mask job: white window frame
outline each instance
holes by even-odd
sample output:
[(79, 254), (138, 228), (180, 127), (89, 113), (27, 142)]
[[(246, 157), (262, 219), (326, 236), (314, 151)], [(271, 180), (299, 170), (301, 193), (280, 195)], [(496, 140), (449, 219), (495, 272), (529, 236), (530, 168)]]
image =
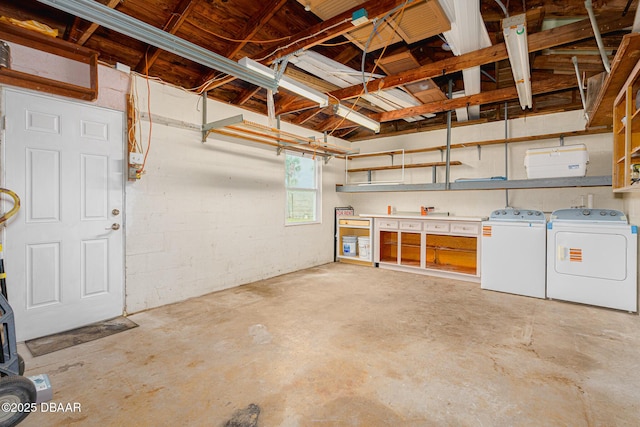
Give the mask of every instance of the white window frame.
[[(290, 156), (311, 159), (311, 155), (289, 151), (285, 151), (285, 159), (284, 164), (285, 168), (284, 172), (285, 198), (285, 219), (284, 217), (285, 226), (292, 226), (313, 224), (317, 224), (322, 222), (321, 214), (322, 210), (322, 159), (319, 155), (314, 159), (315, 165), (315, 180), (316, 188), (314, 189), (291, 187), (287, 186), (287, 157)], [(315, 192), (315, 218), (308, 221), (290, 221), (288, 213), (289, 211), (289, 190), (294, 191)]]

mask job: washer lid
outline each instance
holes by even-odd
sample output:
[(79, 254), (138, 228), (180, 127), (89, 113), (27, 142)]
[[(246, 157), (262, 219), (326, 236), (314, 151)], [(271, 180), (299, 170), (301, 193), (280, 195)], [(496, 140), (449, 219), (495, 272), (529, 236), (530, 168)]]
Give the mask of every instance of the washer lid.
[(546, 220), (544, 213), (538, 210), (530, 209), (505, 208), (496, 210), (491, 213), (490, 218), (491, 221), (501, 221), (534, 222), (539, 222), (544, 223)]
[(618, 210), (602, 209), (593, 209), (572, 208), (553, 211), (550, 218), (550, 221), (557, 222), (602, 222), (618, 224), (628, 224), (627, 219), (623, 212)]

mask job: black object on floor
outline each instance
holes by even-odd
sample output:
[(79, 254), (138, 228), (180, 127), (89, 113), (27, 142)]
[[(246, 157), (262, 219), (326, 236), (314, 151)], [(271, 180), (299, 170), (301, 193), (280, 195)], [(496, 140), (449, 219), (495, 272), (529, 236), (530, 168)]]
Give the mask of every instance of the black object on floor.
[(124, 317), (121, 316), (116, 318), (92, 324), (65, 332), (60, 333), (25, 341), (26, 345), (33, 357), (40, 356), (80, 344), (88, 342), (108, 336), (137, 327), (136, 323)]
[(259, 406), (252, 403), (245, 408), (236, 411), (232, 416), (224, 425), (224, 427), (257, 427), (258, 420), (261, 410)]

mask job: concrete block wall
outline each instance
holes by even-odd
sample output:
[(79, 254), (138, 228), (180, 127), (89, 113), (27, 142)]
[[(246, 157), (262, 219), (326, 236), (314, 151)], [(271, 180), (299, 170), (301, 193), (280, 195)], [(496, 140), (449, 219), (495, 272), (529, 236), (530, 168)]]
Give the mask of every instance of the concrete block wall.
[[(151, 143), (145, 173), (139, 181), (128, 183), (126, 187), (126, 310), (134, 312), (332, 261), (333, 257), (333, 208), (344, 204), (334, 185), (342, 178), (344, 164), (334, 159), (322, 167), (322, 222), (317, 224), (285, 226), (284, 155), (277, 156), (274, 149), (222, 140), (213, 133), (203, 145), (200, 132), (156, 123), (151, 126)], [(151, 114), (198, 125), (202, 122), (202, 98), (174, 87), (151, 82)], [(267, 118), (219, 102), (208, 101), (208, 121), (220, 120), (239, 114), (256, 123), (267, 124)], [(143, 79), (137, 78), (135, 84), (139, 108), (147, 110), (147, 86)], [(140, 142), (146, 148), (150, 121), (142, 120)], [(283, 130), (310, 137), (309, 130), (283, 124)]]
[[(509, 190), (508, 194), (503, 190), (362, 193), (350, 193), (347, 200), (361, 213), (384, 213), (388, 205), (394, 206), (398, 211), (419, 212), (421, 206), (434, 206), (437, 210), (460, 216), (488, 216), (492, 210), (504, 207), (508, 204), (514, 207), (538, 209), (549, 213), (556, 209), (586, 204), (588, 193), (593, 195), (594, 207), (624, 210), (623, 196), (614, 195), (609, 187), (578, 188)], [(451, 151), (451, 160), (460, 160), (463, 165), (450, 167), (450, 181), (460, 178), (479, 178), (505, 175), (505, 144), (482, 146), (481, 151), (474, 147), (455, 149)], [(581, 110), (550, 115), (528, 117), (508, 121), (508, 137), (516, 137), (583, 130), (585, 125)], [(403, 148), (412, 149), (442, 145), (446, 144), (446, 129), (354, 143), (363, 153)], [(587, 169), (587, 176), (611, 175), (611, 153), (612, 135), (608, 133), (578, 137), (565, 138), (564, 145), (586, 143), (590, 159)], [(505, 138), (505, 122), (494, 122), (483, 124), (453, 127), (451, 137), (452, 144)], [(549, 147), (561, 145), (558, 139), (508, 144), (508, 179), (525, 179), (524, 157), (527, 149)], [(430, 183), (432, 178), (431, 168), (406, 169), (406, 183)], [(443, 160), (439, 151), (405, 156), (405, 163), (435, 162)], [(389, 157), (359, 159), (351, 163), (351, 167), (375, 164), (389, 164)], [(398, 172), (374, 171), (374, 179), (381, 180)], [(437, 182), (445, 182), (445, 168), (438, 168)]]

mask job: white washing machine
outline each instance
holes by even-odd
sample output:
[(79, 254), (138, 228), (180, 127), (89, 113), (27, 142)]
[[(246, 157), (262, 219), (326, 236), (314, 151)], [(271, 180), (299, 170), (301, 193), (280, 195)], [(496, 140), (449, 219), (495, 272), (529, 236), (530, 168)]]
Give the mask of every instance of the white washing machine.
[(481, 245), (481, 288), (491, 290), (545, 299), (546, 234), (546, 219), (544, 213), (536, 210), (507, 208), (497, 210), (491, 213), (489, 220), (483, 222)]
[(637, 226), (629, 225), (626, 217), (621, 211), (598, 209), (561, 209), (553, 212), (547, 227), (547, 298), (569, 301), (633, 312), (637, 312)]

